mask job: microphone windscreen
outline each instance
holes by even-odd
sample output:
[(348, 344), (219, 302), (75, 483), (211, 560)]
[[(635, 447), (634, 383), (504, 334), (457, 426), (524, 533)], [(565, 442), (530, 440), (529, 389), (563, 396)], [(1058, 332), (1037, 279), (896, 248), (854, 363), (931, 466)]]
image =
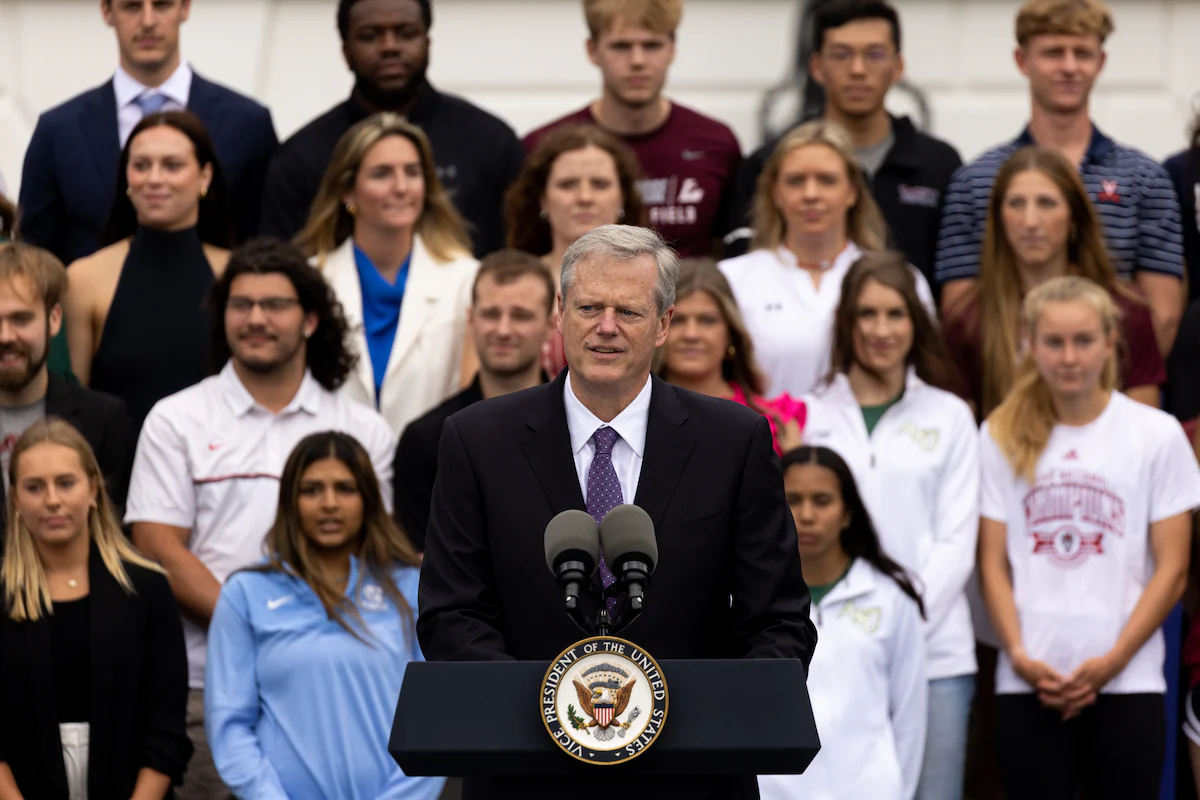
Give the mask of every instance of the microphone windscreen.
[(599, 560), (600, 547), (599, 530), (597, 523), (588, 513), (577, 509), (572, 509), (560, 513), (553, 518), (547, 526), (544, 536), (544, 546), (546, 562), (552, 573), (556, 573), (556, 561), (567, 552), (574, 551), (584, 554), (591, 558), (586, 563), (589, 571), (594, 570)]
[(658, 550), (653, 521), (642, 508), (629, 504), (615, 506), (605, 517), (600, 526), (600, 540), (607, 564), (614, 566), (625, 557), (636, 553), (649, 558), (650, 562), (649, 566), (652, 571), (658, 559)]

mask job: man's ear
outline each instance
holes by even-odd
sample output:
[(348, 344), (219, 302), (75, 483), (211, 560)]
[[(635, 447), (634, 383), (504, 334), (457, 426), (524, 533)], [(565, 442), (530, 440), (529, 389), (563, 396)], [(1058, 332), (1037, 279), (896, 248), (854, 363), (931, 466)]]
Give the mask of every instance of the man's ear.
[(1029, 73), (1028, 60), (1028, 54), (1024, 46), (1018, 46), (1014, 51), (1014, 61), (1021, 74), (1027, 77)]
[(825, 78), (823, 72), (823, 60), (818, 52), (814, 52), (810, 57), (809, 70), (810, 77), (819, 85), (825, 87)]
[(590, 36), (585, 40), (587, 56), (593, 65), (599, 66), (598, 59), (598, 43)]
[[(58, 335), (62, 327), (63, 317), (63, 309), (61, 303), (54, 305), (50, 311), (48, 316), (48, 320), (50, 337), (52, 338)], [(49, 340), (46, 344), (48, 349), (51, 346)]]

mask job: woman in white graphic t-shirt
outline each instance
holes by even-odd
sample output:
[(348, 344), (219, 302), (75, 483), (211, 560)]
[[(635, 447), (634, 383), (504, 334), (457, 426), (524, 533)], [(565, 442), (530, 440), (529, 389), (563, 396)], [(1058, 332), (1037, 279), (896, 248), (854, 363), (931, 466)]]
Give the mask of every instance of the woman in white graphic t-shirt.
[(1156, 797), (1164, 756), (1164, 642), (1160, 626), (1185, 589), (1189, 554), (1191, 512), (1200, 505), (1200, 471), (1179, 423), (1167, 414), (1134, 401), (1114, 390), (1119, 315), (1108, 291), (1086, 278), (1061, 276), (1029, 292), (1023, 304), (1028, 353), (1010, 394), (990, 416), (981, 431), (982, 488), (979, 563), (982, 593), (1002, 647), (996, 678), (998, 751), (1007, 796), (1024, 798), (1073, 798), (1081, 784), (1090, 799)]

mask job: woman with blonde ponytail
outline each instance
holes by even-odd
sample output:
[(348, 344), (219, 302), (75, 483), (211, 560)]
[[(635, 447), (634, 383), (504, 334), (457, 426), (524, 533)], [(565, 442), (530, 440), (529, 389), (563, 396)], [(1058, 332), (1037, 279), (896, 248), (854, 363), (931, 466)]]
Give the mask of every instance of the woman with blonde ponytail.
[(0, 572), (0, 709), (0, 798), (123, 798), (161, 800), (181, 778), (193, 749), (186, 732), (187, 667), (181, 619), (164, 572), (127, 543), (114, 514), (97, 460), (83, 436), (67, 422), (52, 418), (32, 424), (17, 441), (11, 455), (5, 557)]
[(1200, 469), (1179, 423), (1168, 414), (1132, 400), (1117, 391), (1118, 311), (1109, 291), (1084, 277), (1054, 277), (1028, 293), (1022, 306), (1027, 351), (1010, 394), (990, 416), (981, 431), (982, 474), (979, 570), (982, 595), (1002, 648), (996, 674), (997, 745), (1007, 797), (1072, 799), (1082, 787), (1089, 798), (1157, 797), (1164, 755), (1164, 642), (1160, 626), (1185, 589), (1188, 567), (1192, 511), (1200, 506)]

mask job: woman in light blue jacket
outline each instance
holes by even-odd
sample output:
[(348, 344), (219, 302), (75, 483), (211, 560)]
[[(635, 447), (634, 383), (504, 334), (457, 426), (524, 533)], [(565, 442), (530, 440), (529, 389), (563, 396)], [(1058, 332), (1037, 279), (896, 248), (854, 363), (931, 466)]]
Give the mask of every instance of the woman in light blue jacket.
[(210, 625), (205, 701), (207, 735), (221, 779), (243, 800), (299, 798), (306, 800), (434, 800), (440, 793), (445, 779), (407, 777), (387, 753), (392, 717), (407, 663), (423, 659), (414, 632), (419, 560), (411, 545), (384, 510), (378, 483), (366, 452), (356, 440), (344, 433), (328, 432), (306, 436), (291, 453), (281, 478), (279, 510), (266, 540), (268, 555), (265, 565), (235, 573), (225, 584)]

